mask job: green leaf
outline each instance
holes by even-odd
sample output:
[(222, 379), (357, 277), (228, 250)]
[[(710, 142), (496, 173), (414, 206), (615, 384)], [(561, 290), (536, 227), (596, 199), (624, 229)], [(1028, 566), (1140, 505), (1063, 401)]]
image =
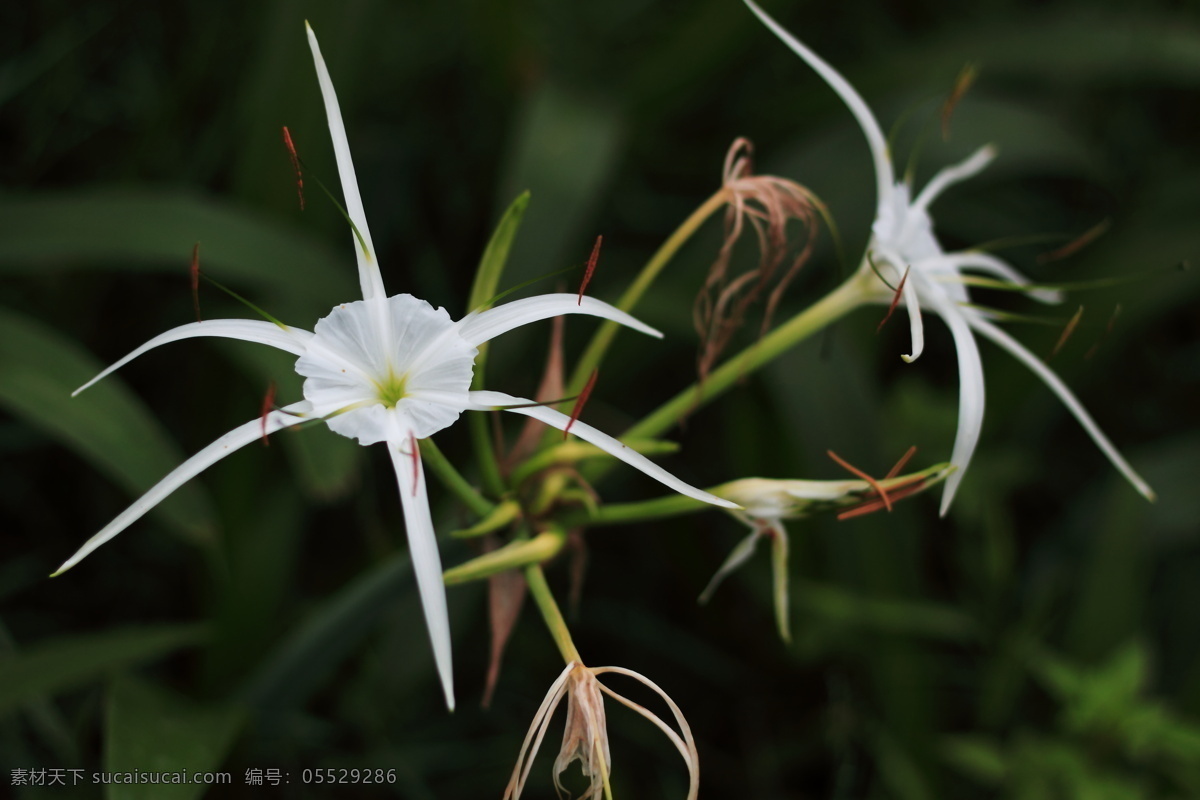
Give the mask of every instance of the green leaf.
[(301, 704), (305, 699), (373, 629), (390, 604), (412, 587), (409, 582), (410, 564), (407, 554), (399, 554), (361, 576), (321, 606), (278, 645), (273, 654), (264, 659), (261, 666), (242, 689), (241, 696), (255, 708), (278, 708)]
[(38, 195), (11, 195), (0, 197), (0, 274), (35, 274), (81, 268), (110, 270), (115, 264), (126, 270), (175, 271), (184, 279), (194, 242), (200, 241), (201, 268), (227, 282), (279, 291), (280, 296), (306, 300), (321, 310), (355, 295), (352, 269), (338, 270), (333, 267), (344, 260), (303, 235), (233, 205), (178, 191), (91, 189)]
[(140, 661), (151, 660), (178, 649), (196, 644), (206, 637), (205, 627), (197, 625), (158, 625), (107, 631), (100, 633), (73, 635), (35, 646), (0, 659), (0, 715), (40, 695), (52, 695), (72, 689), (95, 679), (102, 673)]
[(529, 191), (525, 191), (516, 198), (508, 208), (499, 222), (488, 243), (481, 258), (467, 306), (468, 311), (477, 310), (497, 294), (501, 276), (508, 259), (508, 255), (531, 196)]
[[(180, 774), (189, 778), (195, 772), (214, 772), (223, 761), (243, 720), (243, 712), (238, 708), (216, 705), (197, 706), (156, 687), (128, 676), (118, 676), (108, 685), (105, 768), (112, 773), (158, 772)], [(106, 794), (107, 800), (136, 800), (143, 798), (186, 800), (202, 796), (209, 787), (203, 783), (132, 783), (108, 784)]]
[[(35, 426), (90, 462), (94, 467), (133, 496), (140, 495), (180, 463), (185, 457), (151, 413), (118, 379), (109, 378), (75, 399), (69, 394), (101, 370), (103, 366), (60, 335), (19, 314), (0, 308), (0, 407)], [(214, 526), (213, 512), (206, 495), (198, 485), (185, 485), (151, 511), (197, 541), (210, 540)], [(97, 527), (108, 520), (96, 520)], [(86, 532), (81, 530), (81, 545)]]

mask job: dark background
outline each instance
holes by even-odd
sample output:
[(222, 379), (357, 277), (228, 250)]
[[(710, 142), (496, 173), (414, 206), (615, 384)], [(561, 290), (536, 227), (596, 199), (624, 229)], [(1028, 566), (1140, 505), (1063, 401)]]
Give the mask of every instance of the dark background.
[[(300, 397), (289, 359), (240, 342), (182, 342), (147, 356), (73, 401), (69, 390), (152, 335), (193, 318), (187, 268), (197, 240), (204, 270), (291, 324), (305, 327), (356, 292), (350, 236), (312, 178), (337, 179), (302, 20), (317, 30), (341, 103), (386, 284), (461, 314), (478, 257), (503, 209), (524, 188), (533, 194), (504, 285), (582, 263), (598, 233), (606, 240), (591, 295), (613, 301), (666, 235), (719, 186), (723, 153), (737, 135), (754, 140), (760, 169), (803, 182), (829, 204), (853, 264), (864, 246), (875, 200), (863, 136), (838, 98), (735, 0), (563, 2), (36, 2), (0, 11), (0, 657), (0, 769), (52, 767), (230, 770), (236, 786), (211, 796), (354, 796), (354, 788), (300, 787), (303, 768), (395, 768), (399, 797), (500, 797), (533, 712), (562, 665), (531, 606), (513, 634), (492, 709), (478, 709), (489, 646), (483, 587), (450, 590), (459, 711), (445, 713), (407, 565), (394, 479), (384, 454), (314, 428), (245, 449), (207, 473), (62, 578), (44, 576), (184, 456), (257, 413), (272, 378), (283, 402)], [(1183, 2), (926, 2), (767, 3), (768, 10), (845, 74), (890, 129), (901, 166), (915, 150), (917, 183), (989, 141), (1001, 155), (983, 175), (950, 191), (932, 209), (947, 248), (1038, 233), (1053, 237), (1002, 252), (1018, 268), (1046, 282), (1130, 275), (1134, 281), (1072, 295), (1051, 326), (1007, 326), (1043, 358), (1081, 303), (1082, 325), (1051, 362), (1161, 498), (1150, 506), (1123, 482), (1052, 394), (1009, 355), (983, 343), (989, 402), (981, 444), (949, 517), (939, 520), (935, 495), (903, 503), (891, 515), (791, 523), (793, 645), (776, 636), (765, 551), (700, 608), (693, 600), (744, 531), (720, 513), (586, 534), (587, 577), (571, 628), (586, 661), (635, 668), (663, 686), (683, 708), (699, 741), (706, 798), (1176, 798), (1200, 796), (1200, 582), (1197, 277), (1178, 266), (1197, 257), (1200, 18)], [(663, 464), (700, 486), (744, 476), (842, 478), (826, 448), (879, 475), (912, 443), (921, 467), (948, 457), (956, 422), (957, 382), (951, 337), (932, 317), (926, 356), (906, 366), (907, 322), (874, 333), (882, 309), (861, 312), (786, 355), (674, 432), (684, 449)], [(668, 334), (660, 345), (620, 338), (588, 408), (588, 422), (617, 433), (694, 379), (690, 305), (721, 240), (714, 221), (674, 261), (637, 313)], [(617, 797), (684, 797), (687, 776), (668, 742), (645, 721), (613, 705), (608, 712)], [(488, 365), (489, 387), (521, 395), (535, 389), (548, 324), (500, 340)], [(836, 284), (840, 268), (826, 236), (778, 316), (794, 314)], [(937, 129), (939, 108), (967, 61), (981, 68), (943, 143)], [(654, 483), (626, 469), (597, 488), (611, 501), (656, 497)], [(307, 210), (300, 212), (280, 126), (288, 125), (307, 164)], [(1108, 232), (1074, 257), (1042, 264), (1036, 257), (1108, 219)], [(435, 518), (443, 532), (473, 521), (447, 491), (430, 481)], [(236, 302), (208, 287), (200, 297), (206, 318), (248, 316)], [(464, 425), (438, 435), (440, 448), (471, 473)], [(287, 770), (289, 790), (243, 786), (249, 768)], [(550, 797), (550, 758), (542, 754), (527, 796)], [(568, 322), (568, 362), (595, 324), (576, 318)], [(570, 556), (549, 566), (551, 585), (566, 599)], [(1019, 297), (977, 294), (982, 301), (1045, 316)], [(471, 547), (446, 540), (446, 564), (467, 561)]]

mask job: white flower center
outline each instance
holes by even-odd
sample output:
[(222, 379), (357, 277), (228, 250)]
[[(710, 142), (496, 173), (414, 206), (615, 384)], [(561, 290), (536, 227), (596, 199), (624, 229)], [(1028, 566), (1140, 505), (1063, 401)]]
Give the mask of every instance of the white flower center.
[(454, 423), (466, 406), (477, 349), (462, 339), (447, 312), (409, 294), (399, 294), (385, 300), (357, 301), (336, 307), (316, 324), (307, 352), (296, 362), (296, 371), (305, 378), (303, 396), (313, 404), (315, 415), (325, 417), (329, 428), (364, 445), (411, 435), (422, 439)]

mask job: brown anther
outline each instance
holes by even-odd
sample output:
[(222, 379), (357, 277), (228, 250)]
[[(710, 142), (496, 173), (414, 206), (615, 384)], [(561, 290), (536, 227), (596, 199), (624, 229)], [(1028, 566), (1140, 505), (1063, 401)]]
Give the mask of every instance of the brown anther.
[(1072, 255), (1093, 242), (1107, 231), (1111, 224), (1111, 219), (1105, 219), (1075, 239), (1060, 247), (1047, 253), (1040, 254), (1037, 258), (1038, 263), (1044, 263), (1061, 259)]
[(861, 470), (851, 465), (831, 450), (827, 450), (827, 455), (836, 463), (848, 471), (867, 482), (877, 493), (889, 512), (892, 510), (892, 503), (886, 491), (877, 480)]
[(194, 310), (197, 322), (202, 321), (199, 303), (199, 284), (200, 276), (199, 253), (200, 242), (195, 242), (193, 249), (190, 267), (190, 276), (192, 297)]
[[(839, 513), (836, 518), (843, 520), (872, 513), (888, 506), (882, 496), (867, 497), (862, 503)], [(893, 486), (890, 495), (890, 501), (895, 502), (901, 500), (924, 489), (926, 482), (924, 478), (917, 478), (907, 483), (901, 483)]]
[(305, 206), (303, 187), (303, 180), (301, 164), (298, 154), (287, 126), (282, 126), (282, 132), (283, 140), (288, 151), (290, 160), (293, 168), (296, 174), (297, 188), (300, 210), (303, 211)]
[(1065, 326), (1049, 357), (1054, 359), (1077, 328), (1081, 320), (1084, 308), (1081, 304), (1078, 309)]
[(979, 70), (976, 64), (966, 63), (959, 73), (950, 94), (945, 101), (941, 110), (941, 129), (943, 140), (948, 140), (950, 136), (950, 122), (954, 111), (978, 76)]
[(585, 290), (591, 279), (598, 262), (602, 241), (602, 235), (598, 235), (591, 253), (587, 262), (585, 272), (578, 293), (578, 298), (577, 305), (581, 305)]
[(900, 473), (902, 469), (906, 466), (913, 456), (917, 451), (917, 447), (913, 444), (889, 471), (883, 480), (890, 480)]
[(267, 391), (264, 397), (261, 410), (261, 421), (262, 439), (264, 446), (269, 446), (269, 441), (267, 428), (268, 418), (270, 413), (274, 408), (276, 392), (276, 385), (274, 381), (271, 381), (268, 386)]
[(570, 429), (577, 420), (582, 412), (583, 408), (587, 401), (598, 377), (598, 367), (592, 373), (583, 389), (579, 395), (572, 410), (568, 424), (563, 428), (563, 438), (566, 439), (570, 431)]
[(1084, 357), (1085, 359), (1090, 360), (1096, 353), (1101, 345), (1107, 338), (1111, 334), (1121, 310), (1121, 306), (1118, 302), (1115, 306), (1113, 311), (1099, 340), (1089, 348)]
[(895, 290), (893, 298), (884, 317), (877, 326), (877, 335), (883, 328), (891, 318), (900, 301), (905, 284), (911, 267), (906, 267), (905, 271), (900, 281)]
[(418, 493), (421, 467), (420, 467), (418, 444), (414, 434), (409, 433), (409, 438), (410, 452), (409, 454), (412, 461), (413, 477), (412, 496), (416, 497)]

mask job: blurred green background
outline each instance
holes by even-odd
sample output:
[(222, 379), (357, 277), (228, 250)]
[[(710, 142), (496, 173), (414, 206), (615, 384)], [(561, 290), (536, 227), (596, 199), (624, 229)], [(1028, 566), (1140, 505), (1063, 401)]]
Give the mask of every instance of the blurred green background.
[[(228, 769), (235, 782), (217, 797), (500, 797), (531, 716), (562, 664), (530, 607), (510, 642), (492, 709), (478, 708), (489, 654), (486, 594), (481, 585), (450, 590), (459, 711), (444, 713), (407, 560), (394, 479), (384, 454), (315, 428), (249, 447), (207, 473), (62, 578), (44, 576), (181, 458), (257, 413), (272, 378), (283, 402), (300, 396), (289, 358), (236, 342), (184, 342), (152, 353), (73, 401), (70, 389), (154, 334), (193, 318), (187, 267), (197, 240), (204, 270), (291, 324), (305, 327), (357, 291), (349, 236), (341, 217), (310, 181), (302, 213), (279, 127), (288, 124), (311, 175), (337, 182), (302, 20), (317, 30), (341, 103), (386, 284), (461, 313), (480, 252), (503, 209), (523, 189), (533, 193), (504, 284), (583, 263), (597, 233), (606, 240), (591, 294), (612, 301), (667, 234), (718, 187), (725, 150), (737, 135), (755, 141), (760, 170), (799, 180), (828, 202), (854, 262), (865, 243), (875, 198), (865, 141), (837, 97), (733, 0), (566, 2), (37, 2), (0, 9), (0, 510), (0, 783), (19, 797), (97, 797), (98, 788), (10, 789), (13, 769)], [(1071, 297), (1060, 318), (1085, 305), (1082, 326), (1051, 362), (1161, 497), (1150, 506), (1125, 485), (1049, 391), (1008, 355), (983, 344), (989, 401), (981, 445), (949, 517), (939, 520), (934, 497), (917, 497), (889, 514), (791, 525), (793, 645), (776, 637), (765, 553), (700, 608), (694, 600), (743, 530), (721, 514), (586, 534), (586, 581), (571, 625), (585, 660), (644, 672), (682, 706), (699, 741), (705, 798), (1183, 798), (1200, 796), (1200, 429), (1200, 353), (1195, 272), (1200, 214), (1200, 13), (1188, 2), (853, 2), (764, 4), (781, 22), (842, 70), (896, 135), (900, 164), (915, 150), (917, 182), (988, 141), (1002, 154), (985, 174), (949, 192), (932, 210), (948, 248), (1033, 233), (1075, 237), (1107, 218), (1109, 232), (1073, 258), (1039, 264), (1046, 242), (1004, 251), (1018, 268), (1049, 282), (1128, 274), (1138, 281)], [(684, 450), (663, 464), (702, 486), (741, 476), (843, 478), (826, 448), (879, 475), (912, 443), (921, 466), (947, 458), (955, 427), (958, 388), (950, 336), (932, 320), (926, 356), (906, 366), (907, 325), (862, 311), (781, 359), (676, 431)], [(638, 312), (668, 335), (653, 347), (623, 336), (588, 405), (588, 422), (617, 433), (693, 380), (690, 305), (721, 240), (714, 221), (678, 256)], [(608, 716), (618, 797), (684, 797), (687, 777), (669, 743), (641, 719), (612, 707)], [(492, 351), (489, 388), (533, 393), (546, 347), (548, 323), (505, 338)], [(836, 284), (840, 268), (826, 236), (777, 318), (799, 310)], [(395, 768), (397, 783), (374, 790), (299, 785), (303, 768)], [(940, 106), (967, 61), (981, 68), (943, 143), (936, 128)], [(627, 470), (597, 488), (611, 501), (655, 497), (657, 485)], [(434, 482), (430, 494), (440, 531), (470, 523), (469, 514)], [(1047, 358), (1061, 329), (1011, 325), (1020, 339)], [(235, 300), (202, 288), (205, 317), (247, 316)], [(245, 787), (246, 769), (287, 770), (289, 787)], [(443, 451), (470, 469), (462, 425), (437, 436)], [(526, 796), (551, 797), (550, 757), (542, 754)], [(568, 322), (568, 364), (595, 324), (580, 318)], [(551, 585), (565, 599), (574, 556), (551, 565)], [(446, 540), (442, 557), (451, 566), (474, 554), (464, 542)], [(108, 797), (196, 797), (126, 786)], [(1018, 297), (986, 300), (1030, 312)]]

